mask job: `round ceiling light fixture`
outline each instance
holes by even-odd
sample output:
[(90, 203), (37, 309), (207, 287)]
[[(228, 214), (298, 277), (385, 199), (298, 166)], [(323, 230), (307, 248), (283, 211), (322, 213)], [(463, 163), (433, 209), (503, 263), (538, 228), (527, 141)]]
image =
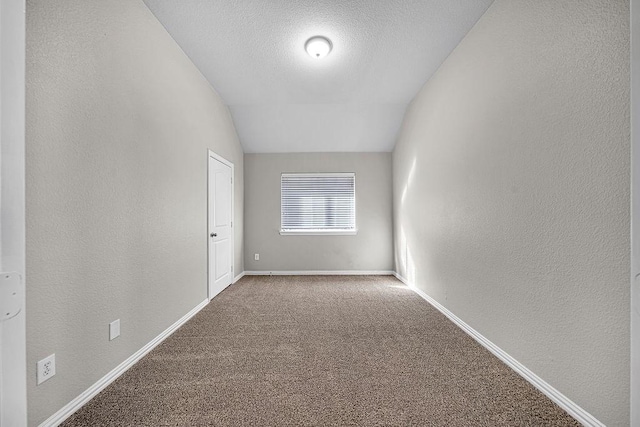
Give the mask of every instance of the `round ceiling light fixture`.
[(328, 55), (331, 51), (333, 46), (331, 42), (328, 38), (321, 36), (314, 36), (307, 40), (305, 44), (305, 49), (310, 56), (317, 59), (320, 59)]

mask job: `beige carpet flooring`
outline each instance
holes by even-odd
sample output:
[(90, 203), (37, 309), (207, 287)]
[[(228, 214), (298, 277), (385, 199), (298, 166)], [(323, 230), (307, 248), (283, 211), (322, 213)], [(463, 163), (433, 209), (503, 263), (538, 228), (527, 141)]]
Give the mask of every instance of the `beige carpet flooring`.
[(408, 426), (574, 426), (579, 424), (412, 291), (390, 276), (257, 276), (244, 278), (224, 291), (191, 320), (65, 422), (64, 426)]

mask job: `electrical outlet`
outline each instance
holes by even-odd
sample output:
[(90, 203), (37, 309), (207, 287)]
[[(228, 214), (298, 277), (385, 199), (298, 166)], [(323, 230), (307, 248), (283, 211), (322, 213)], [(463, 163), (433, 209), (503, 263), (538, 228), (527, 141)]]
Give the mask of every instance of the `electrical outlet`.
[(257, 253), (255, 254), (254, 255), (254, 259), (255, 261), (259, 261), (260, 257), (261, 256)]
[(110, 341), (116, 338), (120, 335), (120, 319), (117, 319), (109, 324), (109, 339)]
[(55, 354), (53, 354), (37, 362), (37, 385), (39, 385), (50, 378), (54, 376), (56, 372), (55, 367)]

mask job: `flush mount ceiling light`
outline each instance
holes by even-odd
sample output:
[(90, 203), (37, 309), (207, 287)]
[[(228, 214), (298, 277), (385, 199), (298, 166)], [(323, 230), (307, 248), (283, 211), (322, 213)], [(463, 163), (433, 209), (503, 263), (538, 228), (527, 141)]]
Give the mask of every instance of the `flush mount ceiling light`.
[(320, 59), (326, 56), (330, 53), (332, 49), (332, 45), (331, 41), (327, 38), (322, 36), (316, 36), (309, 39), (305, 44), (305, 49), (310, 56), (317, 59)]

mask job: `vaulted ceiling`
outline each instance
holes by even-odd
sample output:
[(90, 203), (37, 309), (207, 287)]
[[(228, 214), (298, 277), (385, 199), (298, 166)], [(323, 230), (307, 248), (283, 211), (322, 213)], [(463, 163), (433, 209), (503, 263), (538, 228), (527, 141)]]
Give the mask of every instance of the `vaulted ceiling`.
[[(392, 151), (407, 105), (490, 5), (492, 0), (177, 0), (144, 0), (146, 4), (221, 96), (230, 109), (243, 149), (248, 153), (295, 152)], [(328, 37), (333, 42), (333, 51), (324, 59), (311, 58), (304, 50), (305, 41), (316, 34)]]

